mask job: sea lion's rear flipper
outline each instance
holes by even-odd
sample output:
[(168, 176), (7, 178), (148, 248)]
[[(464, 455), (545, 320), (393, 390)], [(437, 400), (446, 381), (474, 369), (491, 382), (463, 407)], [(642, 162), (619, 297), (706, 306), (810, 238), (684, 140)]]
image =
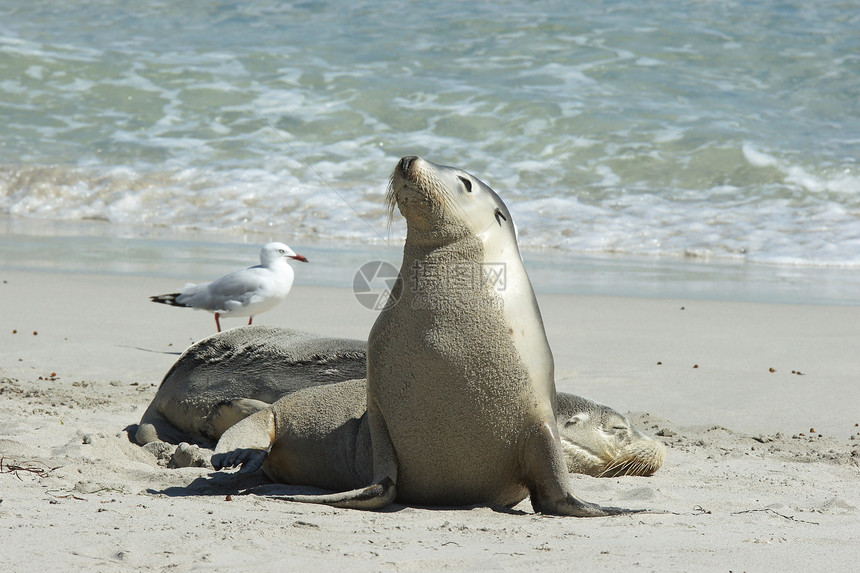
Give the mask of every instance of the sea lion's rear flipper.
[(578, 499), (570, 491), (566, 463), (555, 423), (544, 421), (531, 429), (521, 442), (521, 450), (522, 468), (531, 468), (531, 475), (526, 476), (532, 505), (534, 510), (541, 513), (579, 517), (596, 517), (636, 513), (642, 513), (644, 510), (630, 510), (612, 507), (604, 507)]
[[(277, 496), (275, 498), (284, 501), (295, 501), (303, 503), (316, 503), (354, 509), (377, 510), (391, 504), (397, 497), (397, 459), (385, 422), (379, 414), (375, 416), (371, 415), (375, 410), (372, 402), (368, 408), (367, 421), (373, 453), (367, 456), (366, 463), (370, 463), (372, 454), (373, 476), (369, 485), (347, 491), (314, 495), (299, 495)], [(360, 448), (356, 455), (363, 456), (360, 452), (364, 449)], [(312, 484), (294, 484), (298, 485), (314, 485)]]
[(396, 481), (397, 477), (397, 458), (386, 425), (374, 402), (370, 400), (368, 406), (368, 418), (373, 454), (373, 469), (374, 477), (370, 485), (349, 491), (329, 494), (313, 495), (277, 496), (280, 500), (310, 503), (325, 504), (343, 508), (374, 510), (380, 509), (394, 502), (397, 495)]
[(213, 409), (207, 421), (205, 431), (207, 435), (217, 440), (230, 428), (246, 418), (259, 411), (272, 406), (269, 403), (258, 400), (246, 398), (239, 398), (222, 402)]
[(349, 491), (329, 494), (284, 496), (275, 496), (278, 500), (307, 503), (323, 504), (341, 508), (372, 510), (380, 509), (392, 503), (396, 497), (396, 487), (391, 477), (385, 477), (381, 481), (365, 487)]

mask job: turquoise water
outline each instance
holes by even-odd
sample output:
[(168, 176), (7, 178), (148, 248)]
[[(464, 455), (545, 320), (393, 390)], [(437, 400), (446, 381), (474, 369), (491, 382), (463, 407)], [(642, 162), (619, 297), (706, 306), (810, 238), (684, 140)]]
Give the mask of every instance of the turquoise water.
[(158, 236), (173, 231), (215, 233), (221, 242), (259, 244), (272, 237), (293, 244), (350, 244), (359, 249), (396, 245), (405, 233), (403, 221), (395, 221), (389, 235), (383, 201), (388, 175), (401, 155), (413, 154), (466, 169), (493, 186), (510, 206), (525, 249), (560, 259), (660, 261), (671, 266), (764, 264), (764, 268), (829, 268), (857, 272), (860, 263), (860, 2), (660, 0), (656, 2), (351, 2), (207, 1), (169, 2), (5, 0), (0, 13), (0, 215), (48, 224), (99, 221), (113, 230), (135, 227)]

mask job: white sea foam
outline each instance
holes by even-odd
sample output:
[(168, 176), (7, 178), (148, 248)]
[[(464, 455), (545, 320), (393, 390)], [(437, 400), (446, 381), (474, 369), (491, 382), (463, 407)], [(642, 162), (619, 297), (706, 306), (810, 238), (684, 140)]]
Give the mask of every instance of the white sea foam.
[(764, 167), (775, 166), (778, 164), (778, 160), (774, 157), (758, 150), (752, 145), (748, 143), (744, 143), (742, 150), (745, 157), (749, 163), (757, 167)]

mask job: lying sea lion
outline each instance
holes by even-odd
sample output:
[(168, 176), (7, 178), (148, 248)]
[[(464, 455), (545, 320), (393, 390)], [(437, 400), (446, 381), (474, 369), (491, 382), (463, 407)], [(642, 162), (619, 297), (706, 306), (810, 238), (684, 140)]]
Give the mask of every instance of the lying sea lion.
[[(232, 435), (229, 429), (219, 444), (213, 462), (219, 468), (242, 465), (242, 472), (252, 472), (262, 467), (266, 475), (275, 482), (291, 484), (308, 484), (331, 490), (356, 489), (367, 483), (372, 476), (372, 452), (366, 406), (367, 380), (357, 379), (324, 386), (310, 387), (288, 395), (239, 423)], [(558, 397), (558, 417), (561, 440), (568, 471), (599, 477), (616, 477), (622, 475), (651, 475), (661, 466), (665, 455), (664, 446), (636, 429), (626, 418), (609, 408), (578, 396), (560, 393)]]
[[(347, 387), (333, 388), (330, 392), (343, 391), (343, 396), (314, 396), (313, 400), (328, 400), (342, 404), (339, 410), (324, 409), (332, 418), (319, 428), (348, 424), (351, 418), (360, 418), (366, 410), (365, 342), (360, 340), (324, 337), (312, 333), (269, 326), (251, 326), (232, 329), (206, 338), (189, 347), (166, 374), (153, 400), (141, 420), (133, 437), (141, 446), (157, 440), (175, 443), (186, 442), (213, 447), (226, 429), (253, 413), (271, 406), (284, 410), (300, 408), (296, 400), (284, 401), (283, 397), (302, 389), (360, 378)], [(556, 417), (569, 471), (595, 476), (652, 475), (662, 464), (666, 449), (660, 443), (640, 431), (623, 416), (611, 408), (571, 394), (558, 393)], [(276, 439), (286, 440), (278, 448), (287, 447), (288, 435)], [(362, 463), (362, 456), (355, 453), (356, 463)], [(306, 417), (307, 413), (297, 411), (296, 416)], [(355, 393), (348, 389), (361, 386)]]
[[(301, 388), (364, 377), (366, 373), (366, 341), (325, 337), (306, 332), (266, 326), (248, 326), (233, 329), (205, 338), (188, 348), (166, 374), (155, 396), (142, 417), (134, 436), (137, 443), (143, 445), (157, 440), (178, 443), (183, 441), (212, 446), (226, 429), (251, 413), (274, 402), (279, 398)], [(229, 408), (219, 406), (229, 402)]]

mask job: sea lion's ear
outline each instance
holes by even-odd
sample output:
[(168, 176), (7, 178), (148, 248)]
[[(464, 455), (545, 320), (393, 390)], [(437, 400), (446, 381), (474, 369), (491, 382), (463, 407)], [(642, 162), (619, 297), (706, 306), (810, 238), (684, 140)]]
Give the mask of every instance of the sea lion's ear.
[(507, 219), (502, 212), (500, 208), (496, 207), (495, 210), (495, 217), (499, 225), (501, 226), (502, 222), (502, 220), (507, 221)]
[(574, 415), (564, 422), (564, 426), (567, 427), (575, 425), (584, 422), (588, 420), (589, 415), (584, 413), (580, 413)]

